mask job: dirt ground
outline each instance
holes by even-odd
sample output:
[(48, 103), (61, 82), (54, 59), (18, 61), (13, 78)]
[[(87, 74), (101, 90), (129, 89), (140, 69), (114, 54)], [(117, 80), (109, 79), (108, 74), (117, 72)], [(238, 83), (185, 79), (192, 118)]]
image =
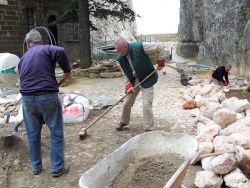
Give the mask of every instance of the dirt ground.
[[(28, 157), (26, 136), (23, 125), (19, 130), (16, 137), (0, 138), (1, 145), (0, 152), (0, 187), (7, 188), (15, 188), (13, 187), (28, 188), (38, 187), (45, 188), (59, 188), (78, 187), (78, 182), (81, 175), (96, 164), (129, 139), (134, 136), (143, 132), (142, 121), (142, 109), (141, 96), (140, 94), (132, 110), (131, 121), (128, 129), (121, 132), (116, 132), (115, 127), (119, 121), (119, 117), (121, 112), (122, 103), (119, 104), (111, 111), (99, 121), (92, 128), (88, 130), (88, 137), (84, 140), (79, 140), (78, 133), (82, 127), (86, 126), (98, 116), (103, 111), (91, 111), (88, 119), (83, 123), (65, 125), (65, 156), (67, 164), (70, 166), (70, 172), (56, 179), (51, 177), (49, 154), (50, 150), (49, 137), (49, 133), (48, 129), (45, 125), (42, 132), (42, 144), (43, 170), (40, 175), (34, 176), (31, 171)], [(155, 118), (154, 130), (164, 130), (170, 132), (177, 132), (186, 133), (191, 135), (195, 135), (194, 124), (195, 119), (190, 116), (190, 112), (181, 108), (182, 103), (179, 89), (185, 87), (180, 85), (180, 75), (175, 71), (168, 68), (166, 75), (160, 74), (159, 82), (155, 85), (155, 94), (153, 107)], [(98, 97), (103, 96), (107, 98), (115, 98), (119, 99), (124, 93), (123, 83), (125, 78), (101, 79), (91, 79), (83, 78), (79, 79), (75, 78), (69, 86), (60, 88), (60, 92), (67, 93), (74, 91), (78, 91), (87, 97), (92, 96)], [(191, 188), (195, 187), (193, 184), (196, 172), (202, 168), (198, 165), (190, 166), (184, 182), (185, 187)]]
[(231, 90), (227, 93), (225, 93), (227, 98), (236, 97), (240, 99), (248, 99), (246, 100), (250, 101), (250, 94), (248, 93), (244, 94), (243, 91), (244, 90)]
[[(49, 154), (50, 150), (49, 137), (49, 131), (45, 125), (42, 132), (43, 171), (39, 176), (34, 176), (31, 172), (27, 149), (27, 144), (24, 126), (22, 126), (15, 137), (0, 138), (1, 147), (0, 154), (1, 159), (0, 164), (0, 187), (12, 188), (17, 187), (23, 188), (40, 187), (45, 188), (49, 187), (53, 188), (72, 187), (78, 187), (78, 182), (81, 175), (96, 164), (129, 139), (134, 136), (143, 132), (142, 121), (142, 111), (141, 96), (140, 94), (132, 110), (131, 122), (128, 129), (121, 132), (116, 132), (115, 127), (119, 121), (119, 117), (123, 103), (119, 104), (91, 128), (88, 131), (88, 137), (84, 140), (79, 140), (78, 133), (82, 127), (86, 126), (103, 112), (98, 110), (91, 111), (87, 120), (83, 123), (65, 125), (65, 156), (67, 164), (70, 166), (70, 172), (56, 179), (51, 177)], [(183, 87), (180, 83), (180, 77), (178, 73), (171, 69), (167, 69), (167, 75), (160, 74), (159, 82), (155, 87), (155, 95), (153, 107), (155, 118), (154, 130), (164, 130), (170, 132), (179, 132), (186, 133), (191, 135), (195, 135), (194, 124), (194, 118), (190, 118), (190, 111), (182, 110), (181, 105), (182, 103), (180, 98), (179, 89)], [(104, 96), (107, 98), (115, 98), (119, 99), (124, 93), (123, 84), (125, 78), (99, 79), (75, 78), (70, 85), (60, 88), (61, 93), (69, 93), (73, 91), (78, 91), (86, 96), (97, 97)], [(191, 166), (186, 176), (184, 183), (188, 188), (192, 188), (196, 172), (202, 168), (198, 165)]]

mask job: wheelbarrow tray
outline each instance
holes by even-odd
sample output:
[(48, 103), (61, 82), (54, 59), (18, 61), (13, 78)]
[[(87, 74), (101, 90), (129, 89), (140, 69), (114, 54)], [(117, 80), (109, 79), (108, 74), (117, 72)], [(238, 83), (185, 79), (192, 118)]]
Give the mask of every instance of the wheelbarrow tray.
[(149, 157), (156, 155), (160, 155), (170, 153), (175, 153), (179, 154), (185, 158), (184, 162), (175, 173), (172, 177), (166, 184), (163, 188), (172, 187), (180, 187), (181, 183), (185, 176), (185, 173), (188, 168), (191, 158), (196, 154), (198, 147), (196, 140), (191, 136), (187, 134), (183, 133), (170, 133), (163, 131), (151, 131), (146, 133), (140, 134), (132, 138), (125, 143), (96, 165), (81, 176), (79, 182), (79, 186), (82, 188), (108, 188), (123, 169), (127, 167), (131, 162), (138, 160), (142, 158)]

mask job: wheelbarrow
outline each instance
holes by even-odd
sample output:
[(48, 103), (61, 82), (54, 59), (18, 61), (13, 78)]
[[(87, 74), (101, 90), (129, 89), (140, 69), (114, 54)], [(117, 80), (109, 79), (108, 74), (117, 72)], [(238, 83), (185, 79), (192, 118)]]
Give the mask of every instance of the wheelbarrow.
[(132, 162), (147, 157), (158, 155), (162, 155), (170, 153), (175, 153), (180, 155), (184, 157), (185, 159), (183, 163), (165, 185), (164, 188), (178, 188), (183, 187), (182, 182), (184, 178), (190, 162), (193, 156), (197, 153), (198, 145), (195, 139), (191, 136), (184, 133), (170, 133), (163, 131), (152, 131), (140, 134), (132, 138), (125, 143), (104, 159), (99, 163), (89, 170), (82, 175), (79, 180), (79, 186), (82, 188), (107, 188), (111, 186), (114, 179), (118, 176), (120, 172), (124, 169)]
[[(3, 137), (10, 137), (16, 135), (16, 133), (17, 133), (20, 126), (22, 125), (23, 121), (24, 120), (21, 120), (13, 124), (9, 124), (5, 123), (6, 124), (0, 123), (0, 138)], [(3, 127), (7, 127), (5, 129), (1, 128)]]

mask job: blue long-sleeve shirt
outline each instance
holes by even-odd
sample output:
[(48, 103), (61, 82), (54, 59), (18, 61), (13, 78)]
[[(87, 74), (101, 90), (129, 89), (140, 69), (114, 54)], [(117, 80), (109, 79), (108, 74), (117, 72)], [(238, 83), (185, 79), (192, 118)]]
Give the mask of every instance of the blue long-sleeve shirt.
[(56, 63), (58, 62), (63, 71), (67, 73), (71, 71), (71, 67), (65, 52), (64, 48), (56, 46), (50, 45), (38, 45), (34, 46), (27, 51), (20, 60), (18, 67), (19, 71), (20, 79), (20, 93), (23, 95), (36, 95), (50, 93), (59, 91), (57, 81), (55, 75), (55, 71)]

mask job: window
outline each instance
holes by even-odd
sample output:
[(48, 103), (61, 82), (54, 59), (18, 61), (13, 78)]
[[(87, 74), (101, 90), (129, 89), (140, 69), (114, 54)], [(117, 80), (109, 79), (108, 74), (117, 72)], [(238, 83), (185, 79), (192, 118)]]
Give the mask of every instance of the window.
[(28, 31), (29, 31), (34, 28), (34, 20), (33, 13), (33, 9), (27, 8), (27, 13), (26, 11), (27, 15), (26, 13), (27, 17), (27, 27)]
[(77, 29), (77, 24), (75, 23), (69, 23), (66, 25), (67, 39), (67, 40), (71, 40), (70, 41), (74, 40), (78, 40)]

